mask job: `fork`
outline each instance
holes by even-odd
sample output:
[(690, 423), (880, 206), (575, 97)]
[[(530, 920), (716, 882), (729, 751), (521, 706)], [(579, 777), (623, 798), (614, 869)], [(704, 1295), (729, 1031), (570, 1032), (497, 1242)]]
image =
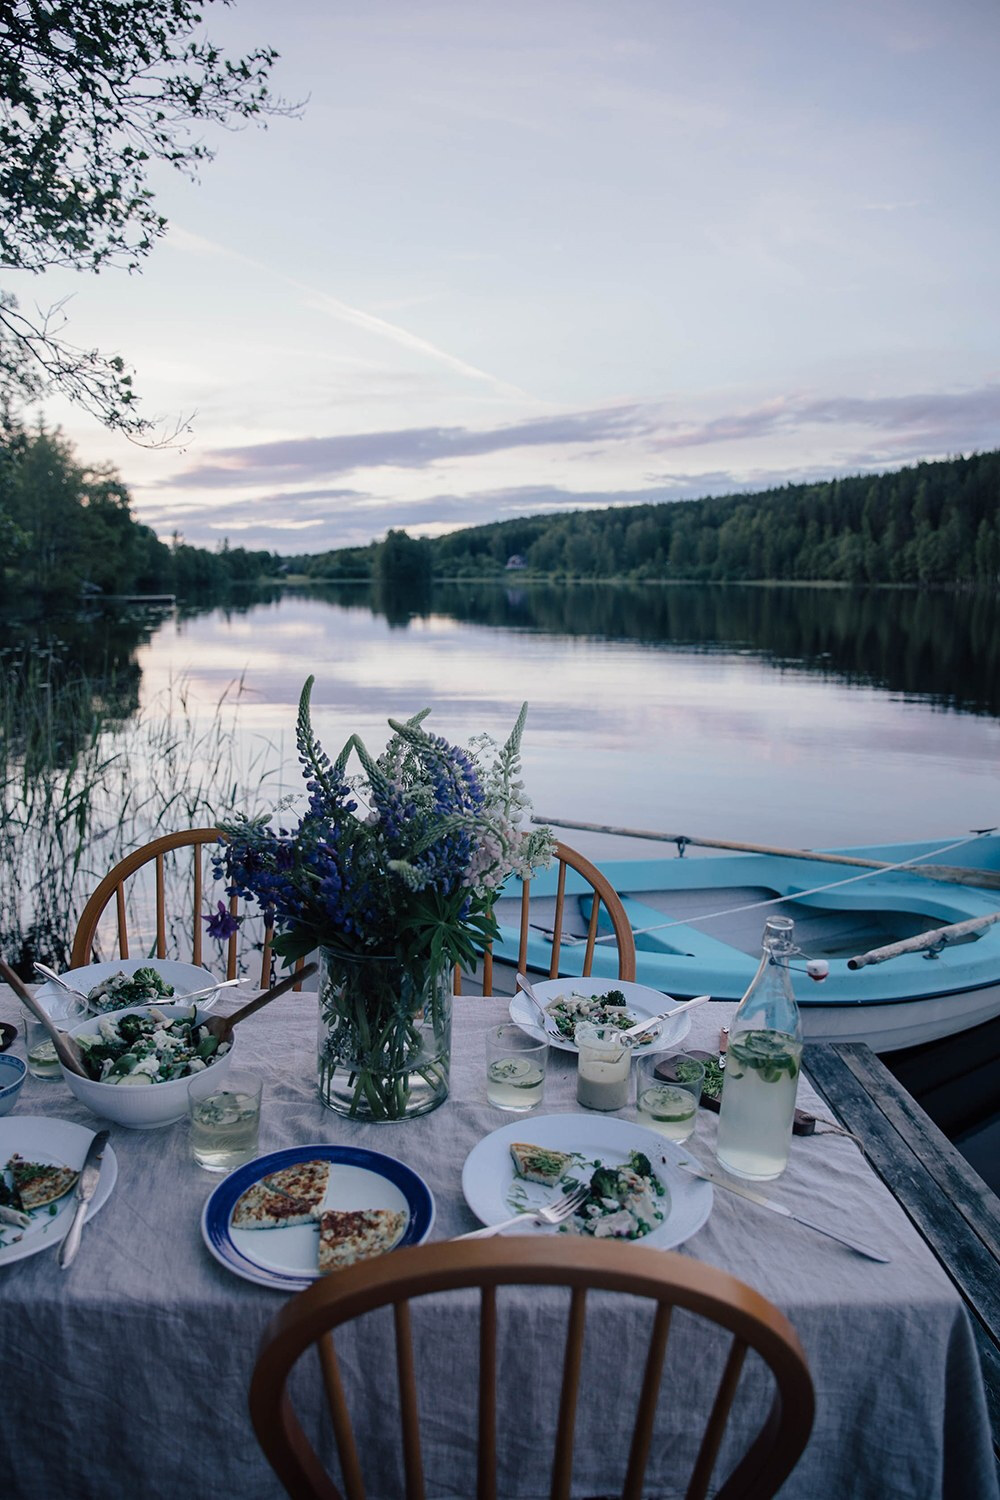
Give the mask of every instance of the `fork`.
[(556, 1225), (566, 1220), (583, 1204), (589, 1193), (588, 1187), (581, 1185), (549, 1205), (531, 1212), (519, 1214), (507, 1220), (455, 1237), (459, 1240), (467, 1240), (491, 1237), (516, 1224), (533, 1223)]

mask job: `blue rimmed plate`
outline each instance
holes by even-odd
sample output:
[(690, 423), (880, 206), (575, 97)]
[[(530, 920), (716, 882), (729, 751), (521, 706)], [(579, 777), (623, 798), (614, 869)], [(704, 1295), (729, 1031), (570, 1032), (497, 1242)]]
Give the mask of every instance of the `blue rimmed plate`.
[(315, 1144), (284, 1149), (250, 1161), (226, 1176), (207, 1200), (202, 1216), (202, 1234), (209, 1251), (225, 1268), (252, 1282), (277, 1289), (299, 1291), (317, 1279), (318, 1226), (298, 1225), (279, 1229), (251, 1230), (231, 1228), (232, 1212), (239, 1197), (264, 1176), (308, 1160), (325, 1159), (333, 1165), (323, 1207), (345, 1211), (381, 1208), (407, 1212), (407, 1226), (393, 1249), (422, 1243), (429, 1235), (436, 1211), (431, 1191), (420, 1176), (399, 1160), (367, 1149), (327, 1144)]

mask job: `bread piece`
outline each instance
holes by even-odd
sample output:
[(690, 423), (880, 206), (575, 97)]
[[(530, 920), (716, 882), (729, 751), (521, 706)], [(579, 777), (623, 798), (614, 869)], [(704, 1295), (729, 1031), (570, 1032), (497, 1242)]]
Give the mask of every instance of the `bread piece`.
[(331, 1165), (330, 1160), (314, 1159), (288, 1166), (266, 1176), (261, 1180), (263, 1185), (273, 1191), (285, 1194), (319, 1209), (325, 1196), (329, 1180)]

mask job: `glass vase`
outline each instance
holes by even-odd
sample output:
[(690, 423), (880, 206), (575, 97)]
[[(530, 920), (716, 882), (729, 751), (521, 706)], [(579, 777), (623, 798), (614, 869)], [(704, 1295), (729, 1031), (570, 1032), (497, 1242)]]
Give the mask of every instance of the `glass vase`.
[(446, 1099), (449, 1086), (452, 1008), (452, 966), (417, 954), (404, 963), (394, 958), (344, 956), (331, 949), (319, 949), (318, 1088), (324, 1105), (350, 1118), (370, 1122), (397, 1121), (430, 1112)]

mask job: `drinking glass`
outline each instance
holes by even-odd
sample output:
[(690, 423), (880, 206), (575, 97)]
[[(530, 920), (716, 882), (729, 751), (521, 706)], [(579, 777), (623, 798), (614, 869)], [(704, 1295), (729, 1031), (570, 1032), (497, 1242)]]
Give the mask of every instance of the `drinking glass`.
[(705, 1072), (702, 1061), (679, 1052), (665, 1056), (640, 1058), (637, 1085), (637, 1105), (638, 1123), (676, 1141), (684, 1141), (694, 1133)]
[(496, 1107), (509, 1112), (526, 1113), (542, 1103), (549, 1045), (526, 1034), (514, 1023), (504, 1023), (488, 1030), (486, 1041), (486, 1090), (488, 1101)]
[(258, 1145), (262, 1087), (262, 1080), (257, 1076), (240, 1070), (228, 1069), (221, 1079), (213, 1078), (211, 1068), (193, 1077), (188, 1087), (188, 1107), (191, 1153), (196, 1164), (210, 1172), (227, 1172), (256, 1156)]
[[(62, 1075), (54, 1044), (47, 1030), (30, 1011), (22, 1010), (22, 1024), (25, 1040), (28, 1071), (34, 1077), (47, 1080), (59, 1080)], [(76, 1001), (64, 995), (46, 1008), (52, 1020), (60, 1030), (67, 1031), (87, 1017), (89, 1011), (85, 1000)]]
[(583, 1021), (575, 1025), (574, 1038), (578, 1051), (577, 1101), (584, 1107), (604, 1111), (613, 1111), (625, 1107), (629, 1101), (630, 1073), (633, 1052), (629, 1041), (622, 1042), (620, 1028)]

